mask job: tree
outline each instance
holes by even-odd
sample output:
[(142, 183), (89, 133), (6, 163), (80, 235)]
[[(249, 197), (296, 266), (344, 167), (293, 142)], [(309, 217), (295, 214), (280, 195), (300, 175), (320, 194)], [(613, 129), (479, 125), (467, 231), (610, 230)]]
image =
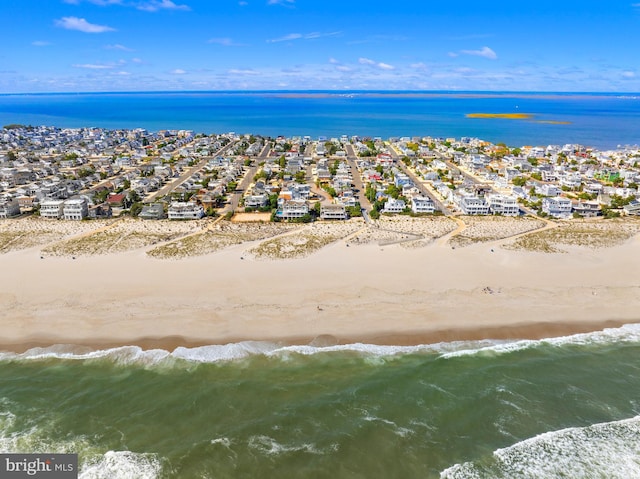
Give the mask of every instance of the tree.
[(131, 190), (128, 194), (128, 200), (133, 203), (136, 203), (141, 201), (141, 199), (139, 195), (135, 190)]
[(138, 216), (142, 210), (144, 205), (140, 202), (136, 202), (131, 205), (129, 212), (130, 210), (130, 215), (133, 217), (138, 217)]
[(15, 152), (13, 151), (8, 151), (6, 155), (9, 161), (15, 161), (17, 158), (17, 156)]
[(392, 184), (385, 190), (385, 193), (397, 200), (401, 193), (401, 191), (396, 185)]
[(304, 184), (306, 181), (306, 175), (305, 171), (298, 171), (295, 175), (295, 180), (297, 183)]
[(516, 186), (522, 187), (526, 185), (527, 180), (525, 177), (519, 176), (512, 179), (512, 183)]
[(275, 209), (277, 208), (278, 194), (272, 194), (270, 195), (269, 196), (269, 205), (271, 209)]

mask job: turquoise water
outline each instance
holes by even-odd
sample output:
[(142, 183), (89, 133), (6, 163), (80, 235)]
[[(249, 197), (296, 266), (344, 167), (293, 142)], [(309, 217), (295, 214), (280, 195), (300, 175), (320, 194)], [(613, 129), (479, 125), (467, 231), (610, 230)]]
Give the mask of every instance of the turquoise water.
[[(0, 125), (15, 123), (64, 127), (145, 128), (154, 131), (162, 129), (187, 129), (205, 133), (250, 133), (271, 136), (338, 136), (342, 134), (388, 138), (394, 136), (477, 137), (494, 142), (504, 142), (511, 146), (577, 143), (600, 148), (614, 148), (618, 145), (640, 144), (640, 96), (608, 94), (568, 94), (492, 93), (483, 98), (460, 93), (404, 96), (400, 94), (355, 92), (340, 94), (328, 92), (319, 96), (302, 98), (285, 93), (269, 92), (245, 93), (183, 92), (179, 93), (133, 93), (0, 95)], [(531, 113), (536, 121), (466, 118), (467, 113)], [(569, 124), (543, 123), (549, 121)]]
[(62, 346), (0, 355), (0, 451), (5, 452), (79, 452), (82, 478), (372, 478), (473, 478), (640, 477), (640, 324), (620, 328), (543, 341), (446, 343), (411, 347), (376, 346), (360, 344), (322, 348), (308, 346), (284, 347), (267, 343), (252, 342), (188, 349), (143, 351), (134, 346), (89, 353)]

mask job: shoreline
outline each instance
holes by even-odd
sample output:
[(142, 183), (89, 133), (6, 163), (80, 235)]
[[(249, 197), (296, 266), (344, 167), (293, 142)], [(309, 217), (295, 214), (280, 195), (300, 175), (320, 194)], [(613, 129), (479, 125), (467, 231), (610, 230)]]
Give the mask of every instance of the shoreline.
[(496, 341), (543, 340), (595, 332), (612, 328), (619, 328), (625, 325), (640, 323), (640, 316), (637, 322), (626, 320), (613, 320), (558, 323), (527, 323), (479, 328), (467, 328), (436, 330), (385, 332), (364, 334), (360, 336), (344, 336), (338, 337), (328, 334), (311, 337), (302, 336), (275, 338), (214, 338), (210, 341), (179, 336), (133, 338), (129, 341), (121, 341), (106, 339), (77, 343), (72, 340), (53, 343), (40, 338), (8, 343), (0, 342), (0, 352), (21, 354), (36, 348), (46, 349), (65, 346), (65, 351), (75, 351), (83, 353), (108, 350), (123, 347), (139, 347), (145, 351), (158, 349), (173, 352), (177, 347), (189, 348), (236, 344), (246, 342), (261, 342), (272, 343), (282, 346), (312, 346), (320, 348), (341, 345), (361, 344), (383, 346), (408, 346), (433, 345), (441, 343), (466, 342), (483, 340)]

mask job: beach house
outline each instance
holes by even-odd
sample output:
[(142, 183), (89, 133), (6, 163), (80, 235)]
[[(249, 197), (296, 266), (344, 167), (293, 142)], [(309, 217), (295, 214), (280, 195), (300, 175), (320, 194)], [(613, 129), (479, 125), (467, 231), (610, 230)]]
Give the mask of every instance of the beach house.
[(518, 216), (520, 211), (516, 196), (511, 195), (495, 194), (487, 194), (485, 198), (490, 210), (494, 214), (500, 214), (506, 216)]
[(562, 197), (552, 197), (548, 198), (543, 198), (542, 203), (542, 211), (550, 216), (558, 218), (566, 218), (571, 214), (572, 210), (572, 204), (570, 199)]
[(389, 198), (385, 203), (383, 209), (380, 211), (383, 213), (397, 214), (403, 212), (406, 206), (404, 201), (399, 199)]
[(20, 214), (20, 206), (19, 202), (15, 199), (7, 199), (3, 200), (0, 200), (0, 218), (6, 219)]
[(435, 212), (435, 205), (431, 199), (423, 196), (416, 196), (411, 199), (411, 208), (412, 212), (416, 214), (421, 213), (431, 213), (431, 214)]
[(309, 206), (305, 200), (297, 199), (291, 199), (289, 200), (281, 198), (278, 201), (278, 208), (276, 212), (276, 217), (283, 220), (302, 218), (309, 213)]
[(194, 203), (186, 202), (172, 202), (168, 209), (168, 220), (194, 220), (201, 219), (205, 214), (202, 206)]
[(320, 216), (321, 220), (345, 220), (348, 218), (344, 204), (327, 204), (325, 205), (321, 205)]
[(40, 202), (40, 217), (48, 219), (61, 219), (63, 216), (64, 200), (54, 199), (45, 199)]
[(66, 220), (73, 220), (78, 221), (83, 219), (88, 216), (88, 204), (86, 198), (75, 198), (64, 201), (63, 206), (63, 218)]

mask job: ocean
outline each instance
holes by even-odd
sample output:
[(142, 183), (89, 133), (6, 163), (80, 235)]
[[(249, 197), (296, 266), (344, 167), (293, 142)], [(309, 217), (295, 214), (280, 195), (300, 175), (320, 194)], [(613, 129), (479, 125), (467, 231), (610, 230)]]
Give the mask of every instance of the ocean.
[(61, 346), (0, 355), (0, 451), (5, 452), (78, 452), (82, 478), (128, 479), (135, 478), (445, 478), (640, 478), (640, 324), (619, 328), (546, 340), (458, 342), (406, 347), (357, 344), (330, 347), (290, 346), (253, 342), (185, 349), (143, 351), (134, 346), (91, 352)]
[[(496, 143), (502, 142), (512, 147), (572, 143), (610, 150), (619, 146), (640, 144), (640, 95), (599, 93), (429, 92), (284, 92), (181, 92), (45, 94), (0, 94), (0, 126), (13, 123), (64, 127), (143, 128), (153, 131), (165, 129), (186, 129), (201, 133), (249, 133), (275, 137), (281, 135), (288, 136), (335, 137), (341, 135), (384, 138), (408, 136), (455, 137), (476, 137)], [(517, 120), (494, 118), (467, 118), (470, 113), (521, 113), (533, 115), (529, 120)]]

